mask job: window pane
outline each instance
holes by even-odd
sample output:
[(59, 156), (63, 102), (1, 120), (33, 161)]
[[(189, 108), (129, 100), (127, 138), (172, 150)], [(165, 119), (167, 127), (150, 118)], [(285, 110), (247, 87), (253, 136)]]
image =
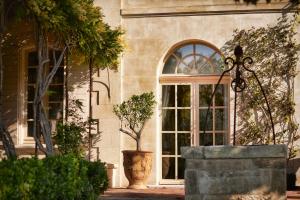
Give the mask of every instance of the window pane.
[(185, 146), (190, 146), (191, 142), (190, 144), (191, 139), (190, 141), (191, 138), (190, 133), (178, 133), (177, 138), (177, 151), (179, 156), (181, 153), (180, 147)]
[(33, 101), (34, 100), (35, 92), (34, 86), (30, 86), (30, 85), (26, 88), (28, 88), (28, 92), (27, 96), (28, 94), (27, 100), (29, 101)]
[(175, 158), (169, 157), (163, 157), (162, 160), (162, 178), (165, 179), (175, 179)]
[(211, 131), (213, 127), (212, 128), (213, 124), (213, 122), (212, 109), (207, 115), (207, 109), (200, 109), (199, 112), (199, 121), (200, 125), (199, 123), (200, 129), (202, 131), (204, 131), (205, 126), (206, 114), (207, 116), (206, 127), (206, 131)]
[(216, 133), (215, 136), (215, 145), (224, 145), (224, 134), (222, 133)]
[(207, 60), (207, 59), (201, 56), (196, 56), (196, 66), (195, 64), (197, 71), (197, 73), (200, 74), (212, 74), (213, 72), (212, 66), (210, 64)]
[(28, 103), (27, 106), (27, 119), (33, 119), (34, 113), (33, 108), (33, 104), (32, 103)]
[[(53, 78), (52, 80), (52, 84), (63, 84), (64, 82), (64, 69), (63, 67), (59, 67), (56, 72), (56, 73)], [(52, 69), (54, 68), (50, 68), (50, 72)]]
[(61, 119), (62, 117), (63, 108), (61, 103), (49, 103), (49, 119)]
[(178, 173), (178, 179), (184, 179), (185, 162), (185, 159), (184, 159), (180, 157), (178, 157), (178, 170), (177, 175)]
[(227, 102), (226, 101), (226, 96), (225, 85), (221, 84), (220, 86), (219, 84), (216, 90), (215, 97), (215, 106), (225, 106)]
[(190, 107), (190, 98), (191, 100), (190, 92), (191, 94), (190, 90), (190, 86), (188, 85), (178, 85), (177, 88), (177, 107)]
[(63, 85), (51, 85), (53, 86), (49, 86), (48, 93), (50, 102), (51, 101), (62, 101), (63, 99), (63, 94), (64, 90), (63, 89)]
[(184, 46), (176, 50), (174, 53), (177, 57), (181, 59), (186, 56), (190, 54), (193, 54), (193, 45), (188, 45)]
[(178, 74), (187, 73), (187, 70), (188, 66), (182, 62), (180, 62), (178, 66), (177, 71)]
[(174, 56), (170, 56), (166, 62), (163, 69), (163, 74), (174, 74), (175, 72), (175, 71), (177, 64), (177, 60)]
[(191, 118), (190, 110), (188, 109), (179, 109), (181, 110), (177, 110), (178, 114), (177, 119), (177, 127), (178, 125), (177, 129), (180, 131), (189, 131), (190, 129), (190, 116)]
[(27, 124), (27, 136), (29, 137), (33, 137), (33, 132), (34, 122), (32, 121), (28, 121)]
[(212, 93), (212, 85), (199, 85), (199, 106), (202, 107), (207, 107), (210, 101), (210, 100)]
[(227, 122), (224, 120), (227, 118), (226, 115), (226, 110), (224, 109), (215, 109), (215, 130), (226, 130), (227, 128)]
[(162, 107), (175, 107), (175, 86), (173, 85), (163, 85), (162, 88)]
[(224, 70), (224, 65), (223, 60), (220, 54), (216, 53), (218, 54), (214, 54), (214, 56), (210, 58), (213, 65), (214, 65), (215, 69), (215, 73), (217, 74), (221, 74)]
[(196, 45), (196, 54), (199, 54), (209, 58), (214, 52), (215, 54), (215, 51), (209, 47), (204, 45)]
[(163, 133), (162, 136), (162, 154), (165, 155), (175, 155), (175, 134), (173, 133)]
[(214, 74), (213, 67), (210, 63), (207, 62), (203, 64), (200, 69), (201, 70), (200, 73), (203, 74)]
[(165, 131), (175, 131), (175, 110), (167, 109), (163, 109), (162, 112), (162, 130)]
[(199, 142), (201, 146), (208, 146), (213, 145), (213, 135), (210, 133), (204, 133), (206, 134), (200, 133), (200, 140)]
[(30, 52), (28, 55), (28, 66), (37, 66), (38, 65), (38, 61), (37, 52)]
[(182, 61), (185, 63), (185, 67), (182, 72), (182, 73), (187, 74), (198, 74), (198, 72), (195, 68), (195, 62), (194, 55), (192, 55), (187, 57)]
[(36, 83), (37, 69), (35, 68), (28, 68), (28, 83)]

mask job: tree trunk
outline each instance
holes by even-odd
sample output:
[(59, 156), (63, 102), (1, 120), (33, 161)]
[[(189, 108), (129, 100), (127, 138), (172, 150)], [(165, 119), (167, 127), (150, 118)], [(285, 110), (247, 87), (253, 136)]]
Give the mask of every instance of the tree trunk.
[(137, 149), (135, 150), (140, 151), (141, 151), (141, 142), (140, 138), (138, 138), (136, 139), (136, 143)]
[(88, 140), (88, 159), (91, 160), (91, 156), (92, 140), (91, 132), (92, 120), (92, 97), (93, 83), (93, 79), (92, 75), (93, 75), (92, 71), (93, 65), (93, 61), (90, 57), (89, 64), (89, 117), (88, 121), (89, 123)]
[[(52, 142), (52, 131), (51, 124), (49, 120), (43, 104), (43, 99), (53, 78), (63, 59), (65, 53), (67, 49), (67, 45), (64, 47), (58, 60), (57, 61), (54, 55), (54, 64), (53, 68), (49, 74), (45, 75), (46, 64), (49, 63), (48, 46), (47, 33), (45, 33), (43, 29), (38, 25), (37, 31), (38, 35), (37, 47), (38, 57), (38, 61), (37, 78), (36, 89), (33, 107), (34, 109), (34, 133), (33, 133), (36, 144), (37, 147), (48, 156), (54, 155), (54, 150)], [(46, 150), (43, 146), (40, 140), (40, 135), (42, 135), (46, 146)], [(41, 134), (37, 131), (40, 129), (41, 130)]]
[[(43, 122), (41, 119), (42, 117), (42, 87), (44, 80), (43, 73), (44, 75), (44, 66), (48, 61), (45, 57), (47, 45), (45, 44), (45, 40), (43, 31), (42, 31), (40, 26), (38, 23), (37, 28), (37, 38), (38, 36), (37, 46), (38, 62), (37, 75), (35, 91), (35, 95), (33, 104), (34, 116), (34, 126), (33, 135), (36, 143), (36, 147), (37, 147), (44, 153), (48, 156), (53, 154), (53, 151), (46, 151), (43, 146), (40, 140), (41, 133), (43, 134), (44, 140), (47, 140), (47, 133), (43, 132), (46, 128), (41, 126)], [(42, 130), (40, 134), (39, 130)]]

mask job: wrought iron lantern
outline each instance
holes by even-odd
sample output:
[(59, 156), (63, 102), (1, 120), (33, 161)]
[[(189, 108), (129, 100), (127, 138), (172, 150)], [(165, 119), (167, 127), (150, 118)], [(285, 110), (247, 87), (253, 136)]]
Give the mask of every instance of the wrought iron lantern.
[(267, 106), (267, 112), (269, 116), (272, 128), (273, 141), (274, 145), (276, 143), (275, 138), (275, 133), (273, 120), (270, 107), (264, 90), (261, 83), (258, 78), (255, 72), (247, 67), (246, 65), (250, 65), (254, 63), (251, 57), (247, 57), (243, 58), (243, 51), (242, 47), (238, 45), (238, 46), (235, 47), (234, 53), (236, 60), (235, 60), (231, 57), (227, 57), (224, 62), (227, 67), (228, 65), (228, 69), (223, 71), (215, 87), (210, 99), (210, 103), (208, 104), (208, 108), (206, 113), (204, 131), (204, 135), (206, 130), (208, 117), (213, 98), (221, 81), (225, 74), (235, 70), (235, 75), (231, 83), (231, 87), (234, 92), (234, 114), (233, 137), (233, 145), (237, 144), (236, 143), (236, 130), (237, 112), (236, 114), (237, 106), (237, 94), (242, 92), (246, 89), (247, 85), (246, 81), (243, 77), (242, 73), (245, 71), (250, 72), (254, 76), (256, 81), (259, 86)]

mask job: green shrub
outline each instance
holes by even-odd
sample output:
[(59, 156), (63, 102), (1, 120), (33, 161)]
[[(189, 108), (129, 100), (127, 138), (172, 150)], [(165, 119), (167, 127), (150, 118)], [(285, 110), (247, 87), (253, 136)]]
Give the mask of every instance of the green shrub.
[(65, 155), (61, 156), (48, 157), (42, 160), (39, 160), (35, 158), (14, 160), (4, 160), (0, 162), (0, 200), (4, 200), (8, 199), (15, 200), (65, 200), (92, 200), (96, 199), (100, 193), (107, 189), (107, 183), (108, 181), (104, 164), (100, 162), (89, 162), (82, 159), (77, 156), (71, 155)]
[(59, 152), (62, 154), (69, 154), (82, 155), (83, 153), (83, 146), (84, 144), (83, 133), (85, 130), (83, 126), (79, 124), (77, 124), (73, 122), (67, 123), (63, 123), (61, 122), (57, 124), (57, 127), (56, 132), (53, 138), (54, 138), (56, 144), (57, 144)]
[(99, 195), (103, 193), (108, 187), (108, 179), (106, 169), (104, 163), (100, 162), (101, 161), (91, 162), (85, 161), (88, 167), (88, 171), (87, 172), (88, 178), (93, 187), (95, 194)]

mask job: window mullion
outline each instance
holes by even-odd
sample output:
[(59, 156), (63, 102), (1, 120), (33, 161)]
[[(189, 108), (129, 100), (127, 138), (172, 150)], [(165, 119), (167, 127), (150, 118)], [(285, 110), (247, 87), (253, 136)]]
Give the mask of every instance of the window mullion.
[(177, 95), (178, 88), (178, 84), (176, 84), (175, 87), (175, 179), (178, 179), (178, 164), (177, 160), (178, 156), (178, 103), (177, 105), (178, 97), (178, 93)]
[(193, 107), (194, 119), (192, 123), (194, 123), (193, 127), (194, 127), (193, 131), (194, 137), (194, 144), (195, 146), (199, 146), (199, 114), (199, 84), (194, 83), (193, 86), (193, 99), (194, 99), (193, 103)]
[[(214, 135), (212, 135), (213, 137), (213, 145), (217, 144), (215, 142), (215, 122), (216, 118), (215, 113), (215, 95), (211, 98), (213, 98), (212, 113), (213, 117), (213, 128), (212, 126), (213, 130), (212, 134)], [(212, 93), (216, 88), (214, 87), (216, 86), (214, 83), (212, 89), (213, 89)]]

